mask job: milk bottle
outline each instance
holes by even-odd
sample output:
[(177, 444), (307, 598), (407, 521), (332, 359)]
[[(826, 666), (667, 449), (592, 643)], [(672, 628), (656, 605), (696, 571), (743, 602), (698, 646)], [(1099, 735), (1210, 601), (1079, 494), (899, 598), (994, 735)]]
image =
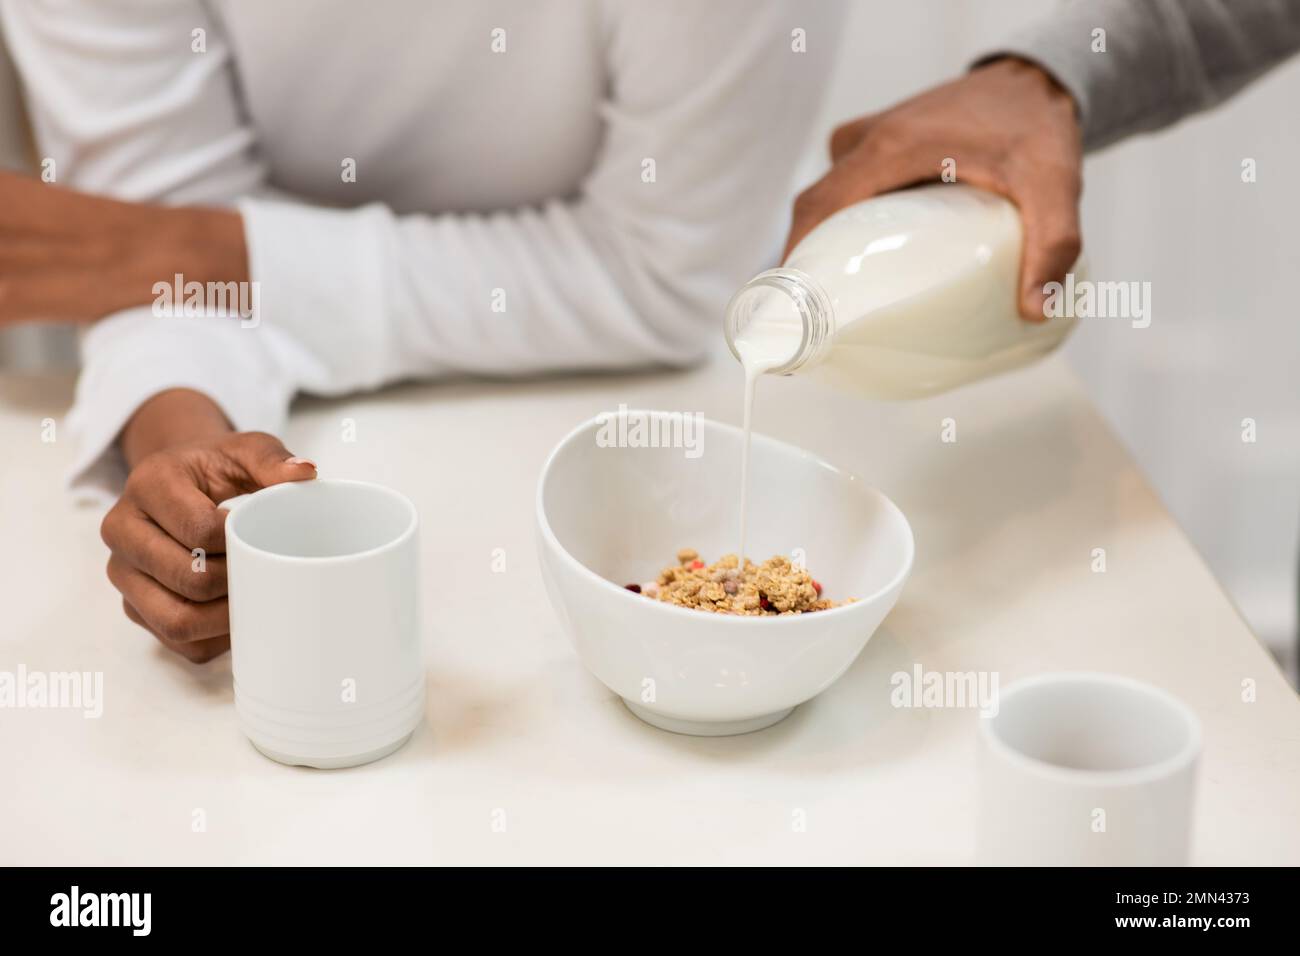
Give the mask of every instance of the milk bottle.
[(745, 370), (740, 546), (739, 555), (744, 559), (751, 418), (756, 380), (764, 374), (805, 374), (869, 398), (902, 399), (928, 396), (1026, 364), (1056, 348), (1070, 332), (1076, 319), (1064, 316), (1033, 324), (1018, 316), (1017, 297), (1022, 231), (1016, 206), (997, 195), (965, 185), (939, 183), (887, 194), (844, 208), (818, 225), (794, 248), (782, 266), (756, 275), (731, 298), (724, 319), (726, 342)]
[(883, 195), (843, 209), (821, 223), (794, 248), (783, 266), (758, 274), (737, 292), (726, 309), (725, 332), (728, 345), (749, 372), (808, 375), (871, 398), (896, 399), (923, 397), (1024, 365), (1056, 348), (1073, 328), (1074, 318), (1064, 316), (1039, 323), (1026, 322), (1016, 312), (1022, 226), (1015, 205), (997, 195), (964, 185), (940, 183)]

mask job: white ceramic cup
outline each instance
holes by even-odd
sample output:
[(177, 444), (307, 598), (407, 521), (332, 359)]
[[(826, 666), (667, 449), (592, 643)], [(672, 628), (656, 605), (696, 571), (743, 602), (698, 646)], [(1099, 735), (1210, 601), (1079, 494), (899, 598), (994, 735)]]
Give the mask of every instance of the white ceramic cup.
[(1044, 674), (1015, 682), (1000, 692), (996, 716), (980, 720), (978, 862), (993, 865), (1158, 866), (1185, 865), (1189, 858), (1195, 774), (1202, 741), (1198, 719), (1184, 703), (1158, 688), (1126, 677), (1093, 673)]
[(221, 504), (228, 509), (226, 539), (235, 702), (240, 727), (258, 750), (281, 763), (335, 769), (369, 762), (397, 750), (410, 736), (423, 714), (425, 692), (418, 585), (418, 517), (412, 502), (393, 490), (366, 482), (318, 479), (277, 485)]

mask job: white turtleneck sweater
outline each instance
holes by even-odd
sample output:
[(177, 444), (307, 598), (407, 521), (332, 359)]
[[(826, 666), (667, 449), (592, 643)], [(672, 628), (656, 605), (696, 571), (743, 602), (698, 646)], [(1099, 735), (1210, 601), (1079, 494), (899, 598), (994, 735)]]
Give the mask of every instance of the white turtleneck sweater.
[(720, 312), (728, 295), (776, 249), (789, 206), (790, 180), (830, 73), (842, 11), (840, 0), (793, 4), (766, 0), (548, 0), (447, 3), (407, 0), (361, 4), (346, 0), (69, 0), (56, 4), (0, 0), (3, 29), (21, 75), (41, 157), (53, 159), (62, 185), (132, 200), (239, 205), (259, 307), (254, 324), (213, 318), (160, 318), (144, 307), (99, 321), (83, 338), (83, 370), (70, 423), (79, 443), (74, 487), (115, 495), (125, 474), (114, 437), (141, 402), (169, 387), (191, 387), (212, 397), (239, 430), (280, 430), (295, 392), (338, 395), (406, 378), (690, 363), (720, 334)]

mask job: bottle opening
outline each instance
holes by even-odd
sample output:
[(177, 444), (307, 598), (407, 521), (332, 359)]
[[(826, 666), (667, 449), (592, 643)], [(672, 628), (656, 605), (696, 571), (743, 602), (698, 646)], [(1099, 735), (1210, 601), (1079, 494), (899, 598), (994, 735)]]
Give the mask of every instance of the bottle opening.
[(826, 335), (829, 317), (824, 297), (808, 278), (795, 270), (774, 269), (756, 276), (736, 293), (727, 307), (725, 322), (725, 338), (732, 353), (745, 367), (777, 374), (787, 374), (804, 365), (819, 349)]

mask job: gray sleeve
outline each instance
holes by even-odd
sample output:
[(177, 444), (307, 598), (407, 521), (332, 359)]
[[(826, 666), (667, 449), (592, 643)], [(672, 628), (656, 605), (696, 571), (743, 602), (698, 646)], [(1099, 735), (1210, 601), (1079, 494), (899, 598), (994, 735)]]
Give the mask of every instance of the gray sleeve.
[(1076, 99), (1087, 149), (1095, 150), (1130, 135), (1164, 127), (1189, 114), (1212, 107), (1300, 49), (1300, 0), (1076, 0), (1051, 16), (1035, 23), (978, 60), (977, 64), (1009, 54), (1034, 62), (1053, 75)]

